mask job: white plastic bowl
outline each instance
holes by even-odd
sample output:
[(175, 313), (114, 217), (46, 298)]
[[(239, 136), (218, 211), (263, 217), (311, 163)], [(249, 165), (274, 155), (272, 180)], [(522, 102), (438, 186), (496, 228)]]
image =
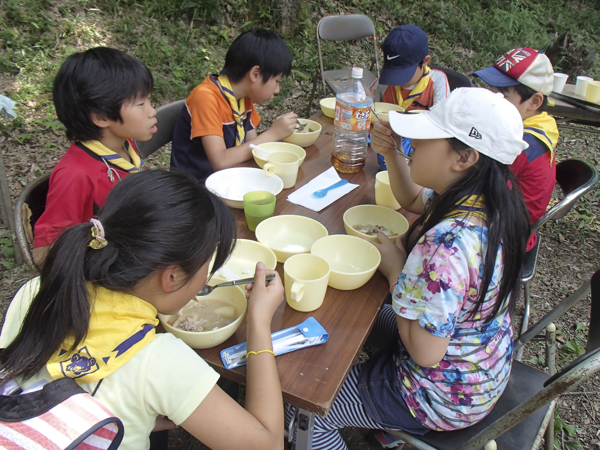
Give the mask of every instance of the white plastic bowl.
[(205, 183), (206, 188), (222, 199), (230, 207), (239, 209), (243, 209), (243, 197), (247, 192), (260, 190), (270, 192), (276, 195), (280, 193), (283, 188), (283, 181), (277, 175), (267, 176), (262, 169), (250, 168), (241, 167), (225, 169), (214, 173), (207, 178)]

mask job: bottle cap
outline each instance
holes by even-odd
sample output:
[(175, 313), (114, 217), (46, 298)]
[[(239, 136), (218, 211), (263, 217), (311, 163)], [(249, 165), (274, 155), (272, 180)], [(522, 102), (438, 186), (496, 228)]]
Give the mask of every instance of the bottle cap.
[(363, 77), (363, 69), (360, 67), (353, 67), (351, 77), (359, 79)]

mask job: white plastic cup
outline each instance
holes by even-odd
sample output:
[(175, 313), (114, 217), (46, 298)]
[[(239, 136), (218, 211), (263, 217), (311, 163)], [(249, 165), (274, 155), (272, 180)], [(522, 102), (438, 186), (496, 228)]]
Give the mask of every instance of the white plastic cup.
[(586, 76), (578, 76), (576, 80), (575, 93), (575, 95), (585, 97), (588, 83), (594, 79)]
[(560, 73), (554, 73), (554, 77), (553, 92), (560, 93), (562, 92), (569, 76), (568, 74)]

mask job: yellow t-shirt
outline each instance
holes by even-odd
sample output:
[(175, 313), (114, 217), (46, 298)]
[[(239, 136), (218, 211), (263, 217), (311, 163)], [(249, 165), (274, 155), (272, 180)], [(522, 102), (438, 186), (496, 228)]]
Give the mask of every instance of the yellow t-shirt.
[[(177, 424), (184, 422), (200, 404), (217, 382), (219, 375), (189, 347), (182, 341), (169, 333), (159, 334), (127, 363), (104, 379), (94, 398), (99, 401), (123, 421), (125, 430), (123, 441), (119, 449), (149, 449), (149, 435), (154, 426), (157, 415), (166, 415)], [(5, 348), (15, 337), (29, 305), (39, 286), (39, 278), (34, 278), (24, 285), (16, 295), (8, 309), (0, 338), (0, 348)], [(24, 388), (42, 379), (51, 380), (50, 376), (45, 367), (39, 374), (23, 383)], [(89, 383), (81, 387), (91, 394), (97, 383)]]

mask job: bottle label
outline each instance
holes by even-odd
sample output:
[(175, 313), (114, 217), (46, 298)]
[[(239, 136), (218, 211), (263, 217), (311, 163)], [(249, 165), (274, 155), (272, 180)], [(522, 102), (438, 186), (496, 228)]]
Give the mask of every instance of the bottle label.
[(336, 109), (334, 119), (334, 125), (350, 131), (364, 131), (370, 129), (370, 110), (372, 102), (350, 104), (341, 102), (338, 100), (336, 103)]

